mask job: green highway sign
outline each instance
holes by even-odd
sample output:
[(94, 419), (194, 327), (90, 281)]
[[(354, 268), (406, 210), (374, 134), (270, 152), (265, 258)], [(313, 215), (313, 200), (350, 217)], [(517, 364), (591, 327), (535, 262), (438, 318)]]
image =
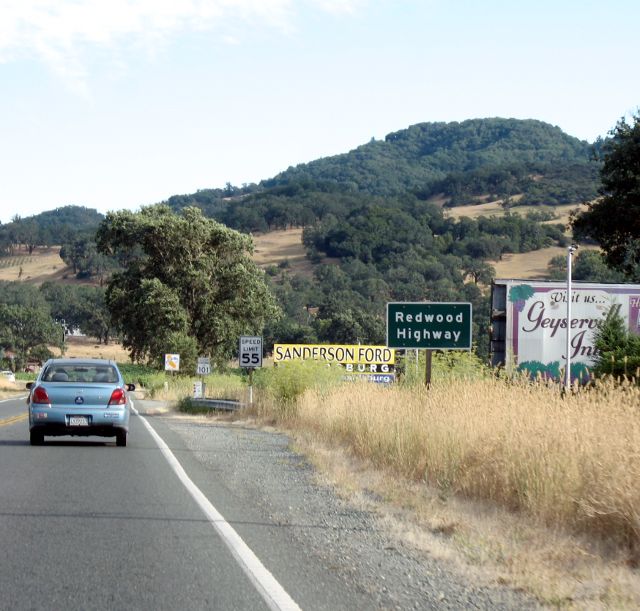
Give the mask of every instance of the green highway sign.
[(387, 303), (387, 344), (388, 348), (409, 349), (453, 349), (470, 350), (472, 341), (472, 307), (470, 303), (396, 302)]

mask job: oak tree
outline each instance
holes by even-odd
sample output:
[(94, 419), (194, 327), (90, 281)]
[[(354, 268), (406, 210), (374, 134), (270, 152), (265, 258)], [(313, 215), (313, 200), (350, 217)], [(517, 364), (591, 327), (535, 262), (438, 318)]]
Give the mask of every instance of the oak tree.
[(640, 113), (629, 123), (622, 118), (611, 132), (611, 138), (604, 142), (601, 147), (603, 162), (601, 173), (602, 186), (601, 191), (602, 197), (589, 205), (588, 209), (574, 218), (573, 227), (576, 236), (595, 239), (603, 249), (608, 264), (622, 271), (631, 279), (640, 280)]
[(97, 242), (99, 251), (127, 262), (125, 269), (114, 274), (107, 287), (106, 300), (115, 328), (122, 334), (124, 346), (129, 349), (134, 360), (158, 361), (177, 343), (185, 344), (185, 336), (193, 338), (200, 354), (210, 355), (219, 366), (235, 353), (239, 335), (261, 333), (266, 321), (277, 318), (279, 311), (265, 281), (264, 274), (251, 259), (252, 239), (204, 216), (199, 208), (188, 207), (175, 214), (165, 204), (143, 208), (140, 212), (122, 211), (109, 213), (98, 229)]

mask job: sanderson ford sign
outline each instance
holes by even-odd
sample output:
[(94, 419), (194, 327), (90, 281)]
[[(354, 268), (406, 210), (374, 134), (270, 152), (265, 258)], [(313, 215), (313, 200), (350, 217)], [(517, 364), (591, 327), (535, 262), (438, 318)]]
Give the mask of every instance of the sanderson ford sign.
[(347, 374), (365, 376), (371, 381), (388, 383), (394, 381), (395, 351), (385, 346), (311, 344), (274, 344), (273, 358), (275, 364), (291, 360), (311, 360), (322, 361), (341, 365)]

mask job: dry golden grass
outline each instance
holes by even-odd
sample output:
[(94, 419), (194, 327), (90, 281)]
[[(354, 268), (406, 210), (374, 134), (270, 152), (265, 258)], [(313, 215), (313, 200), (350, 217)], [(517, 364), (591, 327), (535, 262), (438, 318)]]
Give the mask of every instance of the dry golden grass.
[[(59, 256), (60, 246), (35, 249), (31, 255), (24, 251), (17, 251), (14, 256), (0, 258), (0, 280), (14, 281), (19, 280), (35, 284), (40, 284), (48, 280), (53, 280), (71, 284), (93, 284), (89, 281), (76, 279), (72, 271)], [(303, 275), (312, 275), (313, 265), (306, 257), (306, 253), (302, 241), (302, 228), (295, 228), (287, 230), (279, 230), (253, 236), (254, 246), (254, 261), (262, 268), (288, 261), (288, 269), (291, 273)]]
[(10, 391), (18, 389), (22, 382), (18, 381), (13, 383), (3, 377), (0, 377), (0, 391)]
[[(640, 388), (608, 384), (561, 399), (557, 387), (488, 379), (436, 384), (428, 391), (360, 385), (343, 386), (330, 393), (307, 392), (281, 423), (305, 437), (307, 446), (316, 445), (340, 451), (376, 471), (381, 495), (426, 517), (433, 532), (452, 537), (456, 546), (478, 563), (491, 562), (507, 582), (527, 588), (554, 605), (559, 601), (583, 608), (637, 608), (640, 604), (640, 582), (634, 568), (640, 561)], [(273, 419), (275, 412), (266, 403), (260, 408)], [(486, 513), (477, 524), (471, 514)]]
[[(566, 256), (567, 252), (566, 248), (562, 247), (550, 247), (525, 253), (505, 254), (500, 261), (490, 261), (490, 264), (496, 269), (496, 278), (537, 279), (544, 279), (548, 277), (548, 265), (552, 258), (559, 256)], [(597, 247), (589, 246), (583, 246), (581, 250), (595, 249)]]
[(474, 219), (485, 216), (504, 216), (504, 210), (500, 204), (500, 200), (486, 203), (474, 205), (460, 206), (449, 208), (444, 208), (443, 210), (445, 217), (456, 219), (456, 220), (462, 217), (466, 217)]
[(489, 262), (496, 269), (496, 278), (543, 279), (548, 276), (548, 265), (552, 258), (556, 256), (566, 255), (566, 249), (562, 247), (549, 247), (538, 250), (525, 253), (507, 254), (503, 255), (502, 260)]
[[(70, 358), (93, 358), (110, 359), (119, 362), (129, 362), (129, 353), (118, 343), (113, 341), (106, 345), (102, 344), (98, 344), (95, 338), (86, 337), (68, 336), (66, 339), (66, 346), (65, 357)], [(56, 357), (61, 356), (59, 348), (50, 348)]]
[(30, 255), (24, 251), (19, 251), (13, 256), (4, 257), (0, 258), (0, 280), (14, 281), (20, 280), (32, 283), (40, 283), (48, 279), (54, 279), (62, 276), (67, 267), (59, 255), (60, 247), (53, 247), (49, 249), (37, 249)]
[(293, 228), (293, 229), (273, 231), (265, 234), (258, 234), (253, 236), (254, 246), (254, 261), (261, 267), (276, 266), (287, 260), (289, 271), (295, 274), (310, 275), (313, 267), (311, 263), (306, 257), (305, 249), (302, 243), (302, 228)]
[(66, 284), (96, 284), (91, 280), (79, 280), (75, 278), (71, 268), (66, 265), (59, 255), (60, 249), (59, 245), (48, 248), (36, 248), (30, 256), (26, 251), (18, 251), (12, 256), (0, 257), (0, 280), (13, 281), (21, 281), (33, 284), (39, 285), (46, 281), (54, 281)]
[(0, 399), (10, 398), (14, 397), (18, 394), (26, 394), (26, 389), (24, 381), (18, 380), (14, 383), (9, 382), (9, 381), (2, 377), (0, 377)]
[[(530, 252), (503, 255), (502, 260), (496, 262), (490, 261), (496, 270), (496, 278), (543, 279), (548, 278), (548, 265), (552, 258), (559, 255), (566, 255), (566, 249), (562, 247), (550, 247)], [(505, 212), (498, 200), (482, 204), (456, 207), (445, 209), (445, 215), (451, 218), (458, 219), (464, 216), (475, 219), (484, 216), (504, 216)], [(518, 214), (524, 216), (529, 212), (552, 212), (557, 218), (544, 222), (552, 224), (560, 223), (566, 226), (568, 231), (571, 212), (582, 208), (579, 204), (568, 204), (557, 206), (518, 206), (511, 208), (511, 213)]]
[[(444, 208), (444, 213), (446, 217), (457, 219), (464, 217), (476, 219), (485, 216), (504, 216), (505, 211), (501, 204), (501, 200), (497, 200), (481, 204)], [(581, 204), (565, 204), (567, 205), (550, 206), (542, 205), (538, 206), (528, 205), (516, 206), (509, 209), (512, 214), (518, 214), (525, 217), (528, 212), (549, 212), (554, 214), (557, 218), (544, 222), (549, 223), (560, 223), (568, 226), (571, 212), (580, 208)]]
[(357, 456), (366, 457), (376, 465), (416, 481), (427, 481), (442, 489), (471, 497), (491, 500), (512, 509), (538, 516), (544, 520), (618, 538), (621, 543), (640, 553), (640, 460), (640, 389), (633, 386), (616, 387), (607, 385), (563, 399), (555, 385), (545, 386), (526, 382), (510, 384), (492, 378), (479, 381), (451, 382), (425, 390), (390, 389), (357, 385), (342, 387), (330, 396), (308, 393), (299, 405), (297, 422), (329, 440), (348, 444)]
[[(313, 274), (313, 264), (307, 259), (302, 240), (302, 228), (286, 229), (253, 236), (255, 249), (253, 259), (261, 268), (288, 263), (287, 269), (290, 273), (309, 276)], [(48, 249), (36, 249), (31, 256), (23, 252), (13, 257), (0, 259), (0, 263), (4, 262), (4, 267), (0, 266), (0, 280), (20, 280), (36, 284), (49, 280), (77, 284), (91, 283), (75, 279), (72, 272), (59, 257), (59, 246)], [(505, 255), (502, 261), (493, 263), (498, 278), (545, 278), (548, 263), (552, 257), (566, 252), (558, 246), (528, 253)], [(505, 213), (498, 200), (483, 204), (450, 208), (445, 209), (445, 215), (455, 219), (465, 216), (472, 218), (478, 218), (482, 216), (501, 216)], [(558, 215), (557, 219), (548, 222), (568, 224), (570, 211), (576, 209), (576, 205), (552, 206), (519, 206), (511, 209), (515, 212), (523, 215), (530, 211), (551, 211)], [(334, 262), (327, 258), (324, 262)]]

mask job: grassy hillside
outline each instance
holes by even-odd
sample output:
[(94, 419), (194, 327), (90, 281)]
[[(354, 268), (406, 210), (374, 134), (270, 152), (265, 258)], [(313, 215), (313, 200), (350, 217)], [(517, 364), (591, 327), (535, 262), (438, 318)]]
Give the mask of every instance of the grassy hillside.
[[(288, 230), (279, 230), (253, 236), (254, 244), (254, 261), (264, 269), (275, 267), (291, 275), (312, 276), (314, 266), (307, 257), (302, 240), (302, 229), (295, 228)], [(59, 248), (55, 247), (49, 249), (38, 249), (31, 255), (19, 255), (12, 257), (0, 258), (0, 280), (14, 281), (19, 280), (38, 285), (48, 280), (53, 280), (64, 283), (77, 284), (82, 282), (75, 279), (70, 268), (66, 266), (59, 256)], [(544, 278), (547, 273), (547, 265), (554, 256), (565, 254), (566, 250), (561, 247), (551, 247), (532, 252), (504, 255), (501, 261), (493, 262), (498, 278)], [(476, 218), (480, 216), (501, 216), (505, 211), (497, 204), (491, 203), (480, 206), (463, 207), (452, 209), (451, 216), (458, 218), (465, 216)], [(558, 210), (560, 223), (565, 221), (572, 206), (565, 206)], [(22, 277), (18, 277), (22, 268)]]
[(39, 285), (47, 281), (54, 281), (65, 284), (97, 284), (89, 279), (85, 280), (78, 280), (73, 273), (72, 269), (66, 265), (60, 256), (60, 247), (55, 245), (50, 247), (41, 247), (34, 249), (31, 255), (23, 251), (17, 251), (11, 256), (0, 257), (0, 281), (22, 281), (32, 284)]
[[(464, 217), (475, 219), (482, 217), (497, 217), (504, 216), (506, 211), (501, 204), (501, 200), (481, 204), (461, 206), (445, 209), (445, 216), (448, 218), (458, 219)], [(571, 213), (582, 206), (575, 204), (566, 204), (555, 206), (542, 206), (520, 205), (511, 209), (512, 212), (524, 215), (530, 212), (548, 214), (551, 218), (544, 223), (560, 223), (568, 226)]]
[(275, 267), (288, 270), (291, 274), (312, 275), (313, 265), (307, 257), (302, 242), (302, 228), (293, 228), (289, 230), (279, 230), (253, 236), (254, 244), (254, 260), (262, 269)]
[(23, 252), (18, 252), (11, 256), (0, 257), (0, 280), (13, 281), (20, 280), (38, 285), (46, 280), (60, 280), (67, 271), (67, 267), (59, 255), (60, 247), (52, 247), (50, 248), (37, 248), (30, 254)]

